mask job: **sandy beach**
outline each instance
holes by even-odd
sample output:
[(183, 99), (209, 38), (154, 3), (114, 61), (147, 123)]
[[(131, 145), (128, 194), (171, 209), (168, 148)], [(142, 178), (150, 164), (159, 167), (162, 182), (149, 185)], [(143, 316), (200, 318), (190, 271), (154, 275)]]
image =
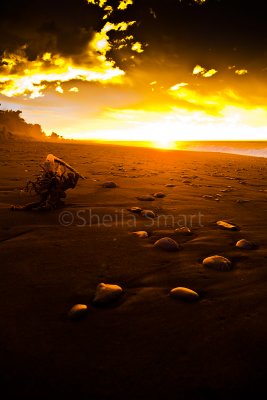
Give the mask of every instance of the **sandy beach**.
[[(106, 145), (90, 145), (26, 142), (0, 145), (0, 213), (1, 217), (0, 248), (1, 259), (0, 300), (1, 327), (0, 332), (1, 363), (0, 372), (2, 390), (7, 389), (10, 395), (40, 398), (52, 395), (91, 399), (170, 399), (175, 393), (177, 399), (243, 399), (246, 394), (254, 398), (265, 388), (267, 327), (266, 310), (267, 249), (266, 243), (267, 205), (267, 172), (266, 159), (228, 154), (174, 151)], [(65, 209), (48, 212), (11, 212), (10, 204), (24, 204), (33, 200), (30, 195), (21, 191), (27, 180), (33, 178), (48, 153), (52, 153), (68, 162), (88, 179), (80, 180), (76, 188), (68, 191)], [(124, 293), (116, 303), (100, 307), (92, 303), (97, 285), (101, 282), (120, 285)], [(232, 263), (231, 271), (220, 271), (205, 267), (202, 259), (214, 255), (226, 256)], [(170, 297), (169, 291), (177, 286), (189, 288), (199, 293), (199, 301), (191, 303)], [(170, 252), (154, 247), (155, 240), (168, 236), (181, 244), (178, 252)], [(76, 303), (86, 304), (89, 308), (86, 317), (76, 321), (68, 319), (68, 310)], [(156, 218), (146, 218), (130, 211), (131, 206), (154, 211)], [(240, 238), (255, 242), (255, 249), (247, 250), (234, 246)], [(227, 221), (237, 226), (235, 231), (223, 229), (216, 225), (217, 220)], [(137, 200), (141, 196), (154, 194), (162, 191), (165, 197), (147, 201)], [(183, 225), (191, 229), (191, 236), (174, 230)], [(137, 238), (132, 231), (148, 231), (148, 238)], [(117, 188), (105, 188), (101, 185), (108, 181), (116, 182)]]

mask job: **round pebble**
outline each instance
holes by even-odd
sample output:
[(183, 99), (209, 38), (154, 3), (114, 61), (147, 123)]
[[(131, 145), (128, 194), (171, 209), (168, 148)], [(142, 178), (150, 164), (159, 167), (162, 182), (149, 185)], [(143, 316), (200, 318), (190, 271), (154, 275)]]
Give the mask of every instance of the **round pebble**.
[(224, 257), (223, 256), (215, 255), (216, 256), (211, 256), (204, 259), (202, 263), (205, 266), (216, 270), (223, 271), (227, 271), (231, 270), (232, 266), (232, 265), (231, 261)]
[(176, 228), (175, 231), (175, 233), (180, 233), (184, 235), (192, 235), (192, 232), (190, 228), (186, 227), (179, 227), (181, 228)]
[(104, 182), (102, 185), (103, 188), (116, 188), (118, 186), (115, 182), (111, 181), (106, 181), (108, 182)]
[(140, 214), (142, 210), (142, 208), (138, 207), (132, 207), (128, 209), (130, 211), (134, 213)]
[(111, 303), (118, 299), (122, 294), (123, 293), (123, 289), (119, 286), (118, 285), (110, 284), (100, 283), (97, 287), (95, 295), (93, 302), (95, 305), (99, 305)]
[(248, 199), (239, 199), (235, 201), (239, 204), (242, 204), (250, 202), (250, 200)]
[(155, 198), (164, 198), (166, 195), (162, 192), (158, 192), (153, 195)]
[(144, 195), (137, 197), (138, 200), (143, 201), (153, 201), (155, 200), (154, 196), (150, 195)]
[(235, 231), (239, 229), (238, 228), (237, 226), (232, 224), (225, 221), (217, 221), (216, 224), (220, 227), (224, 229)]
[(171, 252), (180, 250), (180, 245), (174, 240), (168, 237), (165, 237), (158, 240), (154, 243), (154, 247), (155, 247)]
[(199, 299), (199, 297), (198, 293), (188, 288), (182, 287), (175, 287), (177, 288), (173, 288), (169, 293), (171, 297), (176, 298), (187, 301), (195, 301)]
[(87, 306), (84, 304), (76, 304), (70, 309), (68, 313), (68, 317), (71, 319), (78, 319), (82, 318), (87, 314), (88, 310)]
[(156, 214), (151, 210), (142, 210), (141, 212), (141, 216), (147, 218), (155, 218), (156, 216)]
[(243, 249), (250, 250), (255, 248), (255, 244), (254, 243), (249, 241), (245, 239), (243, 239), (239, 240), (236, 244), (236, 247), (242, 248)]
[(148, 233), (145, 231), (137, 231), (135, 232), (131, 232), (131, 234), (138, 236), (140, 238), (146, 238), (148, 237)]

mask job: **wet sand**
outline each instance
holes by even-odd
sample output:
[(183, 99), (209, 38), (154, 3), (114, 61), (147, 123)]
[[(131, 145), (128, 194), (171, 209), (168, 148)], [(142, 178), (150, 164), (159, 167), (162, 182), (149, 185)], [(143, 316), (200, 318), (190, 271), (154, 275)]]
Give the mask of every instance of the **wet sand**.
[[(267, 251), (266, 242), (267, 208), (267, 172), (266, 159), (226, 154), (173, 151), (101, 145), (19, 143), (0, 147), (0, 213), (1, 217), (0, 246), (1, 261), (0, 298), (1, 327), (0, 332), (1, 363), (0, 372), (2, 390), (7, 387), (10, 394), (39, 398), (55, 395), (72, 395), (76, 398), (105, 399), (165, 399), (173, 397), (181, 399), (240, 399), (248, 395), (255, 397), (265, 388), (266, 338), (267, 331), (266, 310)], [(19, 190), (39, 170), (38, 166), (49, 152), (64, 159), (88, 178), (79, 182), (76, 188), (67, 192), (66, 209), (49, 212), (13, 212), (9, 210), (10, 204), (25, 204), (33, 199)], [(119, 284), (125, 292), (118, 302), (108, 306), (97, 307), (91, 302), (99, 282)], [(221, 255), (232, 261), (232, 271), (218, 271), (203, 267), (202, 260), (211, 255)], [(190, 288), (200, 294), (199, 302), (189, 303), (169, 297), (169, 290), (178, 286)], [(166, 252), (152, 246), (156, 240), (166, 236), (174, 239), (182, 246), (178, 252)], [(68, 311), (76, 303), (87, 304), (88, 312), (85, 318), (75, 321), (68, 319)], [(128, 210), (135, 206), (154, 211), (156, 218), (150, 220)], [(253, 250), (238, 249), (235, 244), (240, 238), (256, 242), (257, 248)], [(238, 231), (223, 230), (215, 224), (219, 219), (238, 225)], [(137, 197), (162, 192), (167, 196), (151, 201), (139, 201)], [(192, 235), (184, 235), (173, 231), (185, 224), (192, 230)], [(148, 238), (139, 238), (128, 233), (140, 230), (148, 231)], [(103, 188), (102, 184), (108, 181), (116, 182), (117, 188)]]

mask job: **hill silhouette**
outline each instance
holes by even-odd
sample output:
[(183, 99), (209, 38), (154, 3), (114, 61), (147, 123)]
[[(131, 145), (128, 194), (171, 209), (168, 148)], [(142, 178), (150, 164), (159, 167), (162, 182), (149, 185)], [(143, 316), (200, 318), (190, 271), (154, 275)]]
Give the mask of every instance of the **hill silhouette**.
[(56, 141), (62, 137), (54, 132), (48, 137), (42, 129), (41, 125), (37, 124), (27, 123), (21, 115), (23, 111), (17, 110), (0, 110), (0, 143), (7, 143), (17, 141), (30, 141), (35, 140), (40, 141), (51, 140)]

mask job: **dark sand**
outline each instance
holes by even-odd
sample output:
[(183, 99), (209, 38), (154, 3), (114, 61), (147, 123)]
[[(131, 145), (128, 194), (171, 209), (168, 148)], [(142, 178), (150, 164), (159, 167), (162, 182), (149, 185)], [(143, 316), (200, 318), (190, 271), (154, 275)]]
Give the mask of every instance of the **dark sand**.
[[(38, 399), (52, 395), (88, 399), (243, 399), (246, 395), (256, 399), (265, 385), (267, 351), (266, 296), (267, 264), (266, 230), (267, 220), (267, 174), (266, 159), (225, 154), (180, 152), (98, 145), (23, 144), (1, 145), (0, 154), (0, 212), (1, 216), (0, 249), (1, 260), (0, 299), (1, 326), (0, 333), (1, 362), (0, 367), (1, 389), (18, 398), (24, 395)], [(71, 213), (65, 217), (67, 222), (74, 221), (70, 226), (62, 226), (59, 221), (62, 210), (46, 213), (29, 212), (17, 213), (9, 211), (9, 204), (22, 204), (31, 200), (28, 195), (17, 190), (38, 171), (38, 165), (49, 152), (65, 159), (89, 179), (79, 182), (76, 190), (68, 190), (66, 211)], [(99, 308), (91, 305), (96, 286), (101, 282), (120, 284), (126, 292), (121, 300), (113, 306)], [(202, 258), (216, 254), (228, 257), (234, 264), (231, 272), (214, 271), (201, 266)], [(199, 292), (200, 301), (190, 304), (168, 297), (169, 290), (177, 286), (184, 286)], [(164, 236), (175, 238), (184, 248), (172, 254), (152, 247), (153, 241)], [(126, 208), (138, 206), (170, 217), (154, 219), (154, 223), (141, 217), (136, 217), (136, 227), (131, 213)], [(67, 316), (69, 308), (78, 302), (88, 304), (88, 315), (80, 321), (70, 321)], [(189, 227), (190, 215), (203, 214), (200, 221), (193, 216), (192, 236), (176, 235), (174, 231), (186, 216)], [(242, 250), (235, 247), (236, 241), (243, 238), (254, 241), (259, 247), (255, 250)], [(163, 191), (167, 197), (151, 202), (141, 202), (135, 197)], [(225, 231), (216, 226), (216, 221), (222, 219), (237, 224), (241, 231)], [(141, 239), (128, 233), (135, 230), (148, 230), (150, 238)], [(101, 188), (104, 181), (115, 181), (120, 187), (113, 189)], [(203, 195), (216, 195), (211, 199), (204, 199)], [(232, 191), (222, 193), (229, 185)], [(250, 202), (237, 203), (245, 198)], [(177, 186), (166, 187), (169, 182)]]

